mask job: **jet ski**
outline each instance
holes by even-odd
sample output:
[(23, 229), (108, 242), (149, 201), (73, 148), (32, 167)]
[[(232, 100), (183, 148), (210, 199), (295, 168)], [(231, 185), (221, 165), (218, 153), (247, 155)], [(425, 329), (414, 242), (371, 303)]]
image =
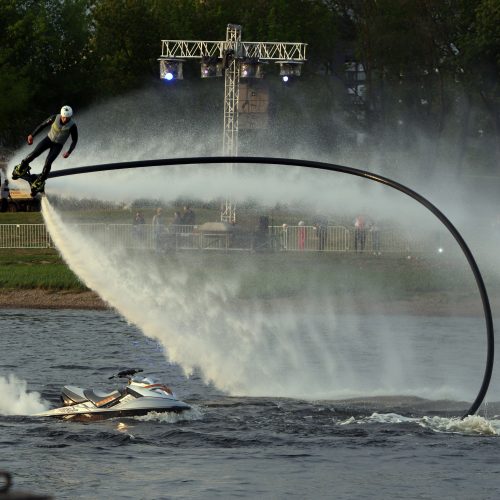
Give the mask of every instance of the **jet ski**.
[(54, 417), (68, 419), (78, 419), (83, 420), (102, 419), (114, 417), (145, 415), (149, 412), (182, 412), (191, 408), (188, 404), (178, 399), (170, 388), (150, 377), (134, 376), (144, 370), (138, 368), (122, 370), (108, 379), (127, 379), (127, 384), (122, 388), (116, 389), (110, 392), (104, 392), (94, 389), (84, 389), (74, 386), (64, 386), (61, 391), (61, 401), (64, 406), (34, 415), (41, 417)]

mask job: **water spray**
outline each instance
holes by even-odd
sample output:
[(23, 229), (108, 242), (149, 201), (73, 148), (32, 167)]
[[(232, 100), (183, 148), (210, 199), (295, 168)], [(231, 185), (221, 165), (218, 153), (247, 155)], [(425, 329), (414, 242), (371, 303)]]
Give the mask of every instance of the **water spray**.
[(459, 232), (447, 217), (434, 205), (420, 194), (405, 186), (388, 178), (366, 171), (345, 166), (327, 163), (293, 159), (265, 157), (217, 157), (202, 157), (148, 160), (102, 164), (61, 170), (49, 173), (49, 177), (53, 178), (86, 173), (114, 170), (160, 166), (232, 163), (238, 163), (276, 165), (287, 165), (334, 172), (339, 172), (367, 179), (385, 185), (401, 192), (411, 197), (429, 210), (438, 218), (454, 237), (463, 252), (472, 271), (481, 297), (486, 325), (487, 341), (487, 356), (485, 370), (482, 383), (477, 396), (468, 411), (464, 414), (463, 418), (476, 412), (482, 403), (487, 392), (491, 379), (494, 357), (494, 331), (490, 303), (484, 282), (478, 266), (468, 246)]

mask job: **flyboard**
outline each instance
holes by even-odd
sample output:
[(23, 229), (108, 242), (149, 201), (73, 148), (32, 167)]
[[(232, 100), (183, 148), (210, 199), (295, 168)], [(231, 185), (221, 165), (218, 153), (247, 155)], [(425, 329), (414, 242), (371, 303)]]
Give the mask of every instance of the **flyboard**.
[(29, 164), (23, 165), (22, 163), (15, 166), (12, 175), (12, 180), (22, 179), (28, 182), (30, 186), (31, 190), (31, 196), (36, 197), (40, 193), (44, 193), (45, 182), (41, 180), (41, 176), (35, 174), (31, 174), (31, 168)]

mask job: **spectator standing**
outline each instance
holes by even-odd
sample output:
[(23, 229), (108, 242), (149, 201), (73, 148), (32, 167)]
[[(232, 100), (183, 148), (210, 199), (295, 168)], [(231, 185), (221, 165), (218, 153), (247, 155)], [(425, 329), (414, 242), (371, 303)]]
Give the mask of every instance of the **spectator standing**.
[(375, 221), (372, 221), (370, 225), (370, 231), (372, 239), (372, 250), (374, 255), (381, 255), (380, 248), (380, 240), (379, 227)]
[(288, 248), (288, 226), (285, 222), (282, 226), (281, 239), (281, 250), (287, 250)]
[(305, 247), (306, 235), (306, 229), (304, 221), (300, 220), (298, 224), (298, 246), (299, 250), (303, 251)]
[(182, 217), (182, 224), (185, 225), (195, 225), (195, 214), (193, 210), (188, 206), (184, 206), (184, 209)]
[(144, 217), (141, 212), (137, 212), (134, 218), (134, 225), (138, 225), (145, 224), (145, 220)]
[(356, 252), (363, 252), (365, 247), (366, 237), (366, 220), (364, 215), (358, 215), (354, 222), (354, 247)]
[(314, 227), (316, 231), (318, 239), (318, 250), (322, 252), (325, 248), (327, 239), (327, 223), (325, 220), (321, 219), (314, 224)]
[(144, 228), (145, 220), (143, 215), (141, 212), (137, 212), (134, 218), (133, 223), (133, 232), (135, 237), (139, 240), (143, 239), (144, 232)]
[(155, 249), (158, 253), (161, 249), (164, 226), (162, 208), (158, 207), (155, 214), (152, 219), (153, 233), (153, 237), (154, 241)]
[(181, 225), (182, 223), (182, 219), (181, 215), (179, 211), (175, 211), (172, 223), (174, 225)]
[(259, 223), (257, 229), (255, 233), (254, 247), (256, 251), (261, 251), (269, 249), (270, 245), (269, 236), (269, 216), (259, 216)]
[(170, 231), (174, 234), (181, 232), (181, 228), (178, 226), (182, 225), (182, 218), (179, 212), (175, 210), (174, 215), (172, 222)]
[(1, 212), (7, 212), (9, 203), (10, 194), (9, 181), (5, 177), (4, 181), (1, 186), (1, 206), (0, 208)]

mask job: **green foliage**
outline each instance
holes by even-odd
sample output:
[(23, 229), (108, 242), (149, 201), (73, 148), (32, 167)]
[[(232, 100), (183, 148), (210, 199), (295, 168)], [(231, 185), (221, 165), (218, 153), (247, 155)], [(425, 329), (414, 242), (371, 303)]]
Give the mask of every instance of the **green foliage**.
[[(384, 132), (389, 130), (403, 148), (413, 141), (416, 126), (430, 142), (437, 143), (449, 123), (453, 123), (458, 149), (465, 149), (470, 117), (462, 104), (481, 106), (480, 127), (496, 144), (500, 143), (500, 1), (493, 0), (224, 0), (2, 0), (0, 9), (0, 145), (15, 146), (26, 136), (26, 131), (66, 102), (78, 110), (91, 103), (137, 88), (158, 78), (158, 61), (162, 39), (223, 40), (228, 23), (242, 24), (244, 40), (306, 42), (308, 63), (304, 66), (306, 84), (300, 84), (307, 100), (299, 113), (288, 96), (279, 97), (287, 108), (287, 117), (305, 125), (315, 123), (304, 136), (327, 142), (339, 132), (336, 121), (345, 120), (353, 129), (369, 132), (379, 149), (383, 149)], [(358, 108), (353, 107), (345, 89), (343, 59), (348, 53), (362, 62), (367, 74), (366, 89)], [(411, 122), (412, 126), (394, 130), (394, 124)], [(295, 135), (303, 137), (301, 129)]]
[(86, 0), (70, 0), (63, 2), (56, 0), (29, 0), (19, 1), (11, 0), (0, 3), (0, 37), (2, 41), (0, 48), (1, 99), (2, 103), (0, 114), (0, 142), (12, 143), (15, 135), (21, 133), (25, 136), (26, 116), (35, 122), (53, 112), (52, 108), (77, 99), (83, 104), (90, 95), (88, 84), (88, 5)]
[(92, 31), (91, 46), (97, 66), (94, 78), (100, 92), (107, 94), (115, 94), (131, 89), (140, 85), (156, 71), (156, 64), (154, 68), (152, 62), (157, 57), (160, 50), (157, 21), (153, 16), (150, 2), (146, 0), (102, 0), (95, 3), (92, 12)]
[(24, 110), (28, 109), (31, 103), (33, 92), (30, 85), (30, 81), (28, 77), (23, 75), (17, 70), (8, 64), (4, 64), (1, 68), (0, 91), (0, 141), (3, 140), (8, 143), (13, 143), (17, 139), (16, 135), (24, 123), (25, 119), (25, 114)]

